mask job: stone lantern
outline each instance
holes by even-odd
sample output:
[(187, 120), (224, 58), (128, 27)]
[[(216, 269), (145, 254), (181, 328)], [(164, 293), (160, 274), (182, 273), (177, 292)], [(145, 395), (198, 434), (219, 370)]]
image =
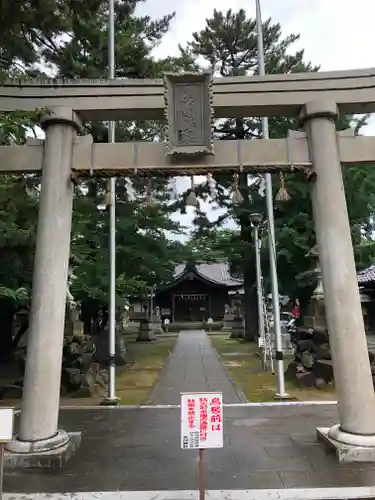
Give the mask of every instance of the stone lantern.
[(231, 321), (231, 330), (230, 328), (231, 333), (230, 338), (244, 338), (244, 322), (243, 317), (241, 313), (242, 298), (241, 294), (242, 290), (238, 291), (234, 292), (232, 299), (232, 304), (234, 308), (234, 314)]

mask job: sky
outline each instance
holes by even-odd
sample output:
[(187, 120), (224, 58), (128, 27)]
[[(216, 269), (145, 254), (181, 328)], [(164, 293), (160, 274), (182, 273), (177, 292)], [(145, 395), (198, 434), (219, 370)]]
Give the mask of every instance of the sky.
[[(300, 34), (300, 39), (294, 46), (296, 50), (304, 48), (306, 59), (316, 65), (320, 65), (322, 71), (357, 69), (375, 66), (374, 34), (375, 0), (261, 0), (262, 15), (263, 21), (271, 17), (273, 22), (280, 22), (284, 36), (292, 33)], [(156, 18), (171, 12), (177, 13), (170, 29), (155, 52), (155, 57), (163, 57), (178, 54), (178, 44), (185, 45), (191, 38), (191, 34), (204, 28), (206, 18), (210, 17), (214, 9), (226, 11), (230, 8), (234, 11), (244, 8), (249, 16), (255, 17), (255, 0), (199, 0), (148, 0), (138, 8), (138, 14), (150, 16)], [(191, 226), (194, 210), (189, 206), (187, 216), (176, 215), (175, 218), (180, 220), (185, 226)], [(363, 133), (375, 136), (375, 117)], [(216, 218), (219, 212), (206, 205), (204, 207), (210, 219)], [(178, 180), (179, 191), (189, 187), (189, 179)]]

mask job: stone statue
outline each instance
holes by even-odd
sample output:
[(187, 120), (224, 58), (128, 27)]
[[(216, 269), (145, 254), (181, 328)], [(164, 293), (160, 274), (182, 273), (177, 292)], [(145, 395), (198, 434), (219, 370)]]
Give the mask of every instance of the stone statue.
[(319, 260), (319, 254), (317, 245), (309, 251), (308, 255), (314, 257), (316, 260), (316, 265), (314, 271), (317, 281), (317, 285), (311, 297), (308, 309), (308, 313), (305, 317), (304, 321), (304, 325), (313, 328), (327, 328), (325, 312), (324, 291), (323, 287), (321, 270)]
[(71, 268), (69, 268), (68, 273), (68, 278), (66, 294), (65, 321), (64, 337), (72, 338), (74, 334), (75, 327), (76, 313), (76, 303), (72, 294), (70, 288), (75, 277), (73, 273)]
[(155, 334), (162, 334), (163, 332), (162, 324), (160, 307), (158, 305), (155, 309), (155, 315), (154, 313), (153, 323), (152, 327)]
[(230, 305), (229, 304), (225, 304), (224, 306), (224, 310), (223, 325), (221, 329), (221, 331), (226, 332), (230, 332), (232, 329), (232, 323), (234, 315), (232, 313), (232, 309)]

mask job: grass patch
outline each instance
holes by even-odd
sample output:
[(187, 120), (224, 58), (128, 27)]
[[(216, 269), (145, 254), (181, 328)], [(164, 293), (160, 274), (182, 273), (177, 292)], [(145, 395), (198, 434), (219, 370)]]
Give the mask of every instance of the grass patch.
[[(224, 366), (233, 380), (240, 388), (250, 402), (261, 402), (274, 401), (274, 397), (276, 393), (276, 376), (269, 371), (264, 371), (262, 368), (261, 358), (257, 355), (258, 349), (254, 343), (245, 343), (236, 339), (229, 339), (227, 335), (217, 335), (210, 337), (210, 341), (217, 351)], [(333, 386), (328, 386), (320, 390), (313, 388), (299, 389), (291, 382), (286, 379), (286, 390), (291, 397), (299, 401), (324, 400), (331, 400), (335, 399), (335, 392)], [(292, 359), (293, 358), (285, 358), (285, 368)]]
[(116, 388), (117, 396), (121, 399), (121, 404), (130, 405), (140, 405), (146, 402), (164, 366), (167, 358), (176, 340), (176, 337), (168, 337), (158, 338), (153, 342), (136, 342), (135, 337), (127, 338), (126, 340), (130, 358), (134, 362), (116, 377)]
[[(169, 354), (175, 343), (177, 336), (157, 337), (157, 340), (150, 342), (136, 342), (136, 335), (128, 335), (125, 339), (128, 350), (131, 363), (124, 367), (117, 367), (116, 386), (116, 396), (120, 399), (120, 403), (124, 405), (141, 405), (146, 402), (164, 366)], [(97, 397), (77, 397), (73, 394), (60, 397), (60, 407), (73, 406), (87, 406), (100, 404), (103, 396), (105, 396), (105, 392), (103, 389)], [(0, 401), (0, 407), (5, 406), (12, 406), (19, 409), (21, 403), (21, 399), (5, 399)]]

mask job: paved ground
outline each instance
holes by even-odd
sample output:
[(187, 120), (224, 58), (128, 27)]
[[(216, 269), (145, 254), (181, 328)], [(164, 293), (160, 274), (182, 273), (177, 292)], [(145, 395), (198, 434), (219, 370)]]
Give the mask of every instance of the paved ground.
[(210, 392), (214, 391), (223, 392), (223, 398), (226, 403), (237, 403), (242, 402), (234, 387), (229, 380), (207, 335), (202, 331), (186, 331), (180, 333), (172, 353), (168, 360), (166, 367), (162, 375), (159, 379), (149, 399), (148, 404), (161, 405), (171, 405), (180, 403), (181, 392)]
[[(180, 413), (178, 408), (163, 409), (133, 409), (62, 410), (61, 415), (61, 427), (70, 430), (83, 430), (83, 444), (76, 456), (60, 471), (6, 472), (4, 480), (5, 492), (55, 492), (165, 490), (191, 490), (197, 487), (197, 452), (180, 450)], [(315, 426), (330, 425), (337, 420), (336, 405), (318, 405), (314, 406), (280, 407), (226, 407), (224, 411), (225, 423), (225, 445), (223, 449), (206, 451), (206, 486), (208, 490), (234, 489), (334, 487), (347, 486), (367, 486), (375, 483), (375, 464), (340, 465), (333, 456), (325, 454), (315, 438)]]
[[(205, 500), (335, 500), (348, 499), (357, 500), (361, 499), (374, 500), (375, 496), (375, 487), (344, 487), (338, 488), (284, 489), (222, 490), (205, 490)], [(95, 492), (59, 493), (15, 494), (9, 493), (3, 495), (3, 500), (198, 500), (198, 490), (178, 490), (176, 491), (168, 490), (162, 491), (127, 491)]]
[[(337, 409), (335, 405), (280, 406), (248, 406), (239, 404), (239, 397), (227, 377), (204, 332), (187, 332), (180, 335), (175, 348), (169, 359), (165, 370), (150, 398), (150, 403), (179, 405), (181, 391), (223, 391), (225, 403), (236, 403), (224, 409), (224, 449), (205, 451), (206, 490), (242, 490), (273, 489), (277, 498), (278, 490), (289, 488), (361, 487), (375, 484), (375, 464), (339, 465), (333, 456), (325, 454), (315, 437), (315, 427), (328, 426), (337, 420)], [(41, 492), (45, 493), (127, 491), (131, 496), (133, 491), (194, 490), (198, 484), (198, 457), (196, 451), (181, 451), (180, 446), (180, 409), (154, 407), (131, 409), (121, 408), (60, 410), (60, 427), (70, 431), (79, 430), (83, 432), (82, 447), (62, 470), (5, 471), (4, 488), (6, 492), (30, 493)]]

